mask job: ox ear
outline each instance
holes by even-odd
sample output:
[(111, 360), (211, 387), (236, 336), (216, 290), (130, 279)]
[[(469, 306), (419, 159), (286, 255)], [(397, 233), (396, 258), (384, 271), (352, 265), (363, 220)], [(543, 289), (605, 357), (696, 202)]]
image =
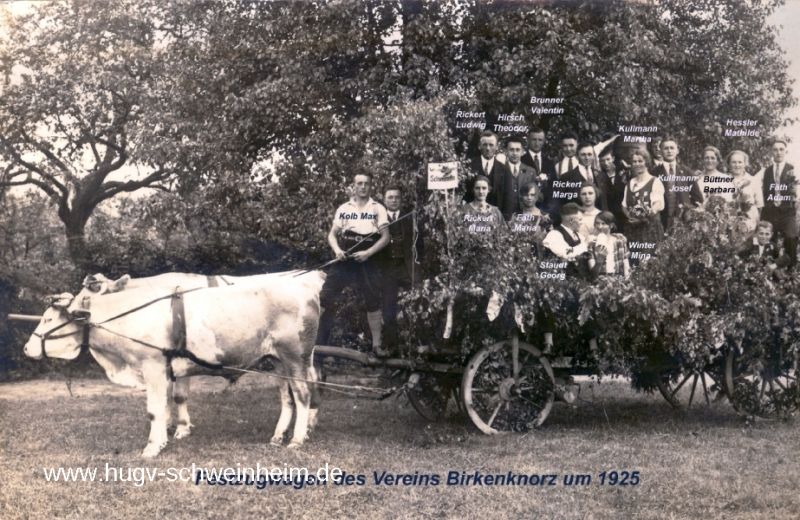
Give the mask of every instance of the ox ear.
[(130, 275), (126, 274), (119, 279), (113, 282), (109, 281), (108, 289), (108, 293), (115, 293), (124, 290), (131, 278)]
[(99, 273), (94, 275), (89, 275), (85, 278), (82, 285), (90, 291), (99, 295), (105, 293), (108, 289), (109, 281), (103, 274)]

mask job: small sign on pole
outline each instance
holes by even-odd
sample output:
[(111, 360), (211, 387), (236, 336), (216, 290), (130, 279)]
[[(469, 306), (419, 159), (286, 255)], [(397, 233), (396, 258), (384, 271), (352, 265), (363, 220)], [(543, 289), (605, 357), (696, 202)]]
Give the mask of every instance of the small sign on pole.
[(441, 190), (454, 189), (458, 187), (458, 162), (446, 162), (444, 163), (428, 163), (428, 190)]

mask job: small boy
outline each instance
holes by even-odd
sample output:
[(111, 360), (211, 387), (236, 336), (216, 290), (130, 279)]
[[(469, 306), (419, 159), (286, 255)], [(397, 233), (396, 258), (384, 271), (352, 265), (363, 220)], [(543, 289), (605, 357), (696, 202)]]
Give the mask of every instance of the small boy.
[(773, 224), (767, 221), (759, 221), (756, 227), (754, 235), (751, 242), (746, 249), (742, 250), (739, 254), (742, 258), (746, 259), (754, 256), (756, 257), (769, 259), (770, 269), (777, 267), (787, 267), (789, 260), (780, 248), (775, 245), (771, 240), (773, 235)]

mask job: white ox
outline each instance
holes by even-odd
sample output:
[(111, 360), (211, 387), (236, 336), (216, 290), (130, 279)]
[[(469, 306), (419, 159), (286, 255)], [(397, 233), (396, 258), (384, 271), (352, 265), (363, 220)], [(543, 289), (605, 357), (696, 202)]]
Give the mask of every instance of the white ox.
[[(205, 362), (236, 368), (250, 368), (266, 356), (276, 358), (290, 382), (281, 384), (282, 409), (272, 442), (280, 443), (293, 416), (288, 387), (292, 389), (297, 410), (294, 433), (289, 447), (299, 446), (305, 440), (309, 424), (315, 424), (317, 399), (315, 384), (310, 386), (304, 381), (317, 379), (312, 366), (314, 344), (319, 318), (319, 294), (326, 275), (317, 271), (298, 277), (275, 275), (239, 278), (234, 285), (196, 290), (184, 294), (187, 350)], [(173, 288), (152, 286), (152, 279), (141, 279), (138, 288), (112, 294), (102, 294), (84, 290), (78, 299), (66, 294), (46, 310), (40, 323), (25, 347), (25, 354), (36, 359), (45, 356), (72, 359), (79, 355), (84, 327), (75, 317), (82, 318), (82, 309), (89, 308), (89, 350), (114, 383), (146, 389), (147, 407), (151, 422), (150, 436), (142, 456), (153, 457), (167, 444), (167, 424), (169, 420), (168, 396), (170, 385), (164, 351), (172, 348), (171, 338), (173, 325), (171, 298), (162, 299), (124, 316), (119, 315), (170, 294)], [(184, 381), (188, 393), (188, 376), (203, 374), (231, 376), (231, 370), (210, 370), (182, 357), (175, 357), (171, 366), (178, 381)], [(184, 394), (176, 383), (175, 401), (180, 405), (177, 438), (189, 433), (190, 424)], [(198, 275), (161, 275), (175, 280), (175, 276), (206, 278)], [(194, 289), (187, 283), (183, 290)]]
[[(272, 277), (285, 278), (283, 277), (305, 274), (298, 271), (246, 276), (215, 275), (211, 276), (187, 273), (168, 273), (142, 278), (132, 278), (127, 274), (116, 280), (111, 280), (101, 273), (85, 277), (84, 288), (76, 297), (76, 301), (107, 293), (115, 293), (119, 291), (145, 288), (166, 290), (173, 290), (180, 286), (184, 291), (204, 287), (221, 287), (237, 284), (267, 283)], [(180, 439), (190, 435), (192, 426), (188, 406), (190, 387), (190, 377), (176, 377), (168, 392), (168, 398), (176, 404), (175, 438)], [(281, 394), (282, 410), (287, 410), (291, 413), (293, 402), (288, 384), (284, 379), (279, 386)], [(309, 418), (309, 430), (315, 429), (318, 404), (317, 395), (313, 393)], [(212, 374), (227, 378), (231, 383), (236, 382), (244, 373), (225, 371)], [(173, 424), (171, 416), (167, 426)], [(285, 420), (291, 422), (290, 414)], [(312, 379), (317, 380), (315, 371)], [(272, 443), (278, 443), (275, 438)]]

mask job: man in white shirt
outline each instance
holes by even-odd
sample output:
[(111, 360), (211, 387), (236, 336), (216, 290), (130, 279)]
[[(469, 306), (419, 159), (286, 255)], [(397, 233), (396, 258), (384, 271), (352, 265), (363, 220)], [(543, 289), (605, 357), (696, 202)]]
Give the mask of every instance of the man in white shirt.
[[(560, 271), (565, 273), (567, 277), (576, 277), (583, 280), (587, 280), (599, 273), (600, 266), (605, 264), (605, 259), (608, 253), (604, 245), (599, 244), (594, 248), (597, 261), (594, 269), (590, 270), (588, 263), (588, 242), (581, 239), (578, 233), (581, 223), (579, 216), (581, 212), (580, 207), (574, 203), (567, 203), (561, 209), (561, 223), (553, 228), (544, 239), (543, 244), (545, 250), (544, 261), (540, 263), (540, 277), (544, 271), (556, 272)], [(587, 335), (592, 351), (597, 348), (594, 327), (587, 327)], [(553, 343), (552, 332), (545, 332), (545, 352), (549, 352)], [(555, 326), (551, 315), (545, 318), (546, 327)], [(553, 276), (549, 278), (558, 278)]]
[(559, 192), (575, 194), (558, 199), (563, 203), (571, 201), (577, 201), (581, 189), (581, 185), (586, 182), (596, 185), (600, 193), (595, 202), (596, 206), (603, 211), (607, 211), (606, 196), (605, 191), (597, 184), (596, 179), (598, 172), (593, 167), (595, 160), (594, 144), (587, 142), (579, 144), (577, 153), (578, 161), (578, 165), (572, 170), (561, 176), (560, 181), (569, 185), (563, 185), (559, 188)]
[(566, 134), (562, 136), (560, 144), (561, 144), (562, 159), (556, 164), (556, 172), (559, 178), (576, 167), (579, 164), (576, 157), (578, 141), (576, 136), (572, 134)]
[(353, 176), (353, 198), (337, 208), (328, 237), (328, 243), (339, 262), (333, 265), (320, 294), (320, 306), (322, 307), (316, 344), (321, 345), (329, 345), (329, 336), (333, 326), (336, 302), (346, 286), (358, 286), (363, 297), (367, 308), (367, 317), (372, 335), (374, 353), (381, 355), (385, 354), (381, 348), (381, 286), (380, 269), (369, 259), (389, 243), (388, 217), (385, 208), (371, 198), (372, 178), (371, 173), (360, 173)]
[(553, 228), (546, 236), (542, 244), (546, 250), (559, 259), (570, 261), (574, 261), (588, 251), (588, 242), (582, 241), (578, 231), (582, 225), (579, 217), (580, 209), (578, 205), (574, 203), (567, 203), (561, 209), (561, 223)]

